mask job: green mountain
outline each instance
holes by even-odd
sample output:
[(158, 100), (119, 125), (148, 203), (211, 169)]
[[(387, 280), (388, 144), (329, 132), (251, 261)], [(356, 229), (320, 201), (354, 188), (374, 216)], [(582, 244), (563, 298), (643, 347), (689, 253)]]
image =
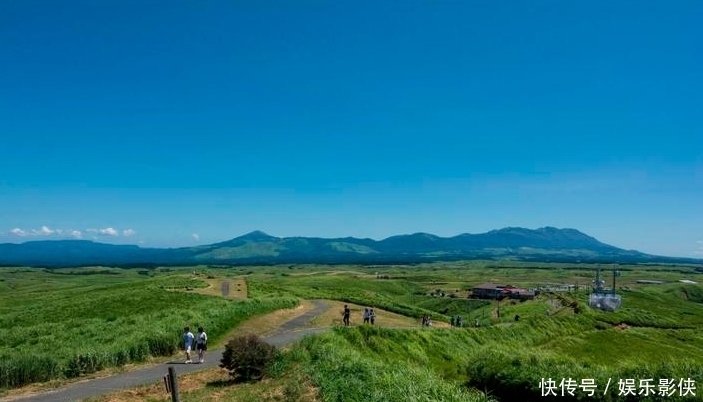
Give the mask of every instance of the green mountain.
[(175, 265), (206, 264), (340, 263), (402, 263), (447, 260), (474, 259), (511, 259), (524, 261), (603, 262), (641, 263), (650, 262), (677, 263), (701, 263), (703, 260), (654, 256), (631, 250), (626, 250), (603, 243), (577, 230), (546, 227), (534, 230), (514, 227), (510, 227), (479, 234), (466, 234), (445, 238), (426, 233), (419, 233), (395, 236), (380, 240), (352, 238), (274, 237), (258, 230), (224, 242), (195, 247), (161, 249), (97, 243), (89, 241), (34, 241), (21, 244), (0, 244), (0, 265), (54, 266), (171, 264)]

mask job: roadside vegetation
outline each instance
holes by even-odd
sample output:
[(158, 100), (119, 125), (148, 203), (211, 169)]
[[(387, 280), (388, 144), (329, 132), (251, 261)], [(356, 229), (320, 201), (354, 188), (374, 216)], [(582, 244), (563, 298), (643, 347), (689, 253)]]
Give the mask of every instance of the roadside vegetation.
[(296, 305), (298, 301), (293, 298), (270, 298), (263, 300), (228, 301), (222, 298), (206, 296), (186, 291), (206, 284), (202, 281), (185, 276), (161, 275), (146, 278), (129, 271), (105, 269), (64, 271), (21, 270), (3, 269), (1, 275), (6, 289), (0, 294), (0, 326), (5, 329), (0, 349), (0, 388), (14, 388), (33, 383), (63, 378), (71, 378), (130, 363), (144, 362), (153, 357), (173, 355), (179, 347), (183, 326), (207, 326), (209, 335), (214, 343), (231, 329), (249, 317)]

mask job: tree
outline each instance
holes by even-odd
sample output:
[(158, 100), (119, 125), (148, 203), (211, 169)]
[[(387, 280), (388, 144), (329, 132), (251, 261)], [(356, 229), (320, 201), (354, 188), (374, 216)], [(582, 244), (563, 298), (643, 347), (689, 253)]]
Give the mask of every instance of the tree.
[(262, 379), (266, 370), (274, 361), (278, 353), (277, 349), (273, 346), (266, 343), (256, 335), (243, 335), (232, 339), (226, 344), (221, 361), (220, 367), (225, 368), (229, 371), (229, 375), (236, 381), (257, 381)]

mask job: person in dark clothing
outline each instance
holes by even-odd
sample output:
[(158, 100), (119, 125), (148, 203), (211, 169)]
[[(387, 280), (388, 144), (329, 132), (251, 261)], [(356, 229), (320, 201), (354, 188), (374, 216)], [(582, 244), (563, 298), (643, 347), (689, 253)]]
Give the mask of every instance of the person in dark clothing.
[(202, 327), (198, 327), (198, 334), (195, 336), (196, 348), (199, 358), (199, 363), (203, 364), (205, 362), (204, 358), (204, 354), (207, 349), (207, 335)]
[(343, 321), (345, 326), (349, 326), (350, 324), (350, 314), (351, 312), (348, 306), (349, 305), (344, 305), (343, 317)]
[(453, 328), (455, 325), (455, 320), (454, 316), (451, 316), (450, 323)]

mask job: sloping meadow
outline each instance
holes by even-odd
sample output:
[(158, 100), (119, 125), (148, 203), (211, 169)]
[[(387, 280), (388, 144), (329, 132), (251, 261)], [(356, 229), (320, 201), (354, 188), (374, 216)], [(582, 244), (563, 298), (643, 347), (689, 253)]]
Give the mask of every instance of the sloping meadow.
[[(12, 293), (3, 293), (1, 297), (0, 320), (3, 341), (0, 345), (0, 388), (11, 388), (55, 379), (75, 377), (103, 369), (146, 360), (151, 357), (171, 355), (178, 351), (183, 327), (189, 325), (192, 329), (200, 325), (205, 327), (211, 339), (215, 341), (236, 325), (249, 317), (296, 305), (298, 301), (292, 298), (256, 299), (236, 302), (182, 291), (187, 287), (205, 286), (203, 282), (173, 276), (131, 279), (130, 273), (121, 278), (112, 276), (103, 282), (97, 280), (92, 283), (61, 278), (54, 274), (39, 274), (33, 271), (31, 284), (19, 282)], [(61, 285), (51, 287), (48, 279)]]
[[(523, 400), (617, 401), (624, 400), (660, 401), (701, 400), (703, 392), (703, 306), (700, 302), (701, 285), (672, 284), (623, 290), (624, 306), (616, 312), (601, 312), (587, 307), (588, 293), (544, 294), (536, 300), (523, 303), (506, 300), (500, 303), (500, 316), (495, 316), (498, 304), (475, 305), (465, 316), (468, 326), (480, 321), (479, 328), (396, 330), (370, 327), (338, 328), (330, 333), (306, 340), (296, 352), (325, 401), (384, 400), (380, 395), (404, 395), (397, 400), (470, 400), (483, 397), (474, 390), (483, 391), (504, 401)], [(287, 294), (311, 298), (321, 297), (349, 301), (359, 300), (416, 317), (424, 311), (433, 310), (434, 316), (444, 318), (439, 309), (461, 311), (461, 301), (448, 298), (429, 298), (415, 294), (423, 283), (418, 276), (408, 275), (409, 279), (377, 280), (376, 275), (319, 273), (306, 276), (267, 275), (264, 279), (252, 278), (251, 287), (256, 293), (281, 296)], [(423, 282), (434, 287), (440, 280), (431, 278)], [(547, 281), (554, 273), (546, 271), (542, 274)], [(591, 396), (589, 381), (596, 385)], [(643, 382), (653, 386), (648, 390), (643, 389)], [(667, 387), (660, 386), (660, 381), (668, 382)], [(640, 275), (658, 275), (647, 271)]]
[[(613, 355), (595, 353), (588, 358), (578, 357), (551, 348), (549, 340), (579, 338), (583, 331), (590, 332), (587, 321), (564, 318), (511, 327), (499, 326), (482, 329), (457, 329), (449, 330), (429, 329), (403, 330), (372, 327), (338, 328), (326, 334), (306, 339), (288, 355), (291, 360), (299, 362), (318, 388), (324, 401), (376, 401), (399, 400), (422, 401), (484, 401), (496, 398), (502, 401), (525, 400), (617, 401), (624, 400), (653, 401), (700, 400), (701, 390), (694, 390), (685, 397), (680, 394), (679, 380), (691, 378), (699, 387), (703, 376), (703, 364), (697, 355), (690, 355), (684, 350), (667, 358), (639, 353), (637, 342)], [(639, 393), (639, 380), (651, 378), (654, 388), (650, 395), (623, 396), (618, 381), (629, 379), (635, 380), (634, 392)], [(658, 395), (659, 379), (675, 379), (668, 396)], [(562, 393), (560, 382), (571, 379), (575, 385), (573, 395)], [(593, 381), (597, 387), (591, 396), (580, 387), (584, 379)], [(554, 381), (553, 394), (546, 391), (543, 379)], [(604, 340), (615, 339), (621, 335), (613, 330)], [(700, 354), (703, 343), (698, 338), (697, 347)], [(605, 388), (610, 378), (611, 383), (606, 393)]]

